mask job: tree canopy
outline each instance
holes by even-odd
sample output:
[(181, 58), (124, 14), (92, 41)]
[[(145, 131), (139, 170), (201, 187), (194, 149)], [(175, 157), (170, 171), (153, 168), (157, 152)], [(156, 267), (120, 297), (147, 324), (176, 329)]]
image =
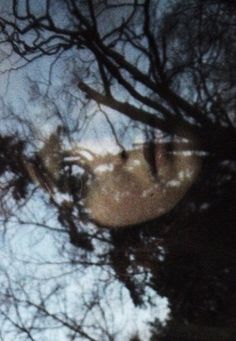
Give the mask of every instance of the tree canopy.
[[(113, 290), (127, 289), (134, 306), (141, 307), (154, 305), (153, 294), (168, 298), (170, 312), (166, 324), (162, 325), (157, 316), (150, 316), (150, 340), (234, 340), (235, 302), (234, 278), (236, 269), (235, 254), (236, 191), (235, 193), (236, 147), (235, 90), (236, 86), (236, 13), (234, 1), (206, 0), (175, 1), (153, 0), (46, 0), (39, 2), (29, 0), (0, 1), (0, 19), (1, 76), (6, 83), (1, 103), (0, 158), (0, 180), (1, 188), (0, 207), (3, 235), (10, 241), (20, 229), (29, 227), (35, 231), (35, 241), (52, 236), (49, 242), (56, 246), (59, 263), (52, 257), (49, 262), (44, 262), (45, 269), (54, 263), (55, 270), (60, 262), (60, 270), (50, 278), (43, 274), (40, 282), (35, 275), (28, 275), (35, 287), (21, 280), (16, 285), (15, 272), (5, 264), (1, 297), (1, 312), (2, 337), (18, 335), (25, 340), (39, 340), (53, 329), (70, 340), (119, 340), (119, 332), (112, 330), (112, 319), (108, 317), (109, 304), (102, 299), (102, 290), (115, 283)], [(167, 146), (167, 155), (174, 154), (172, 140), (193, 137), (197, 140), (197, 151), (202, 158), (200, 170), (196, 180), (174, 208), (156, 219), (120, 229), (109, 230), (91, 224), (83, 204), (83, 198), (92, 175), (83, 161), (83, 155), (91, 157), (93, 151), (85, 146), (78, 149), (87, 133), (95, 148), (96, 137), (106, 145), (112, 141), (125, 160), (127, 150), (135, 145), (137, 136), (142, 136), (144, 143), (151, 144), (160, 133)], [(78, 276), (89, 269), (98, 275), (97, 289), (80, 300), (81, 316), (77, 316), (66, 287), (73, 292), (75, 285), (82, 286)], [(26, 89), (19, 89), (10, 78), (17, 73), (21, 75)], [(143, 339), (141, 334), (121, 336), (131, 340)], [(32, 264), (23, 271), (32, 271)], [(36, 262), (38, 269), (43, 260)], [(73, 285), (66, 283), (71, 277)], [(9, 95), (12, 88), (15, 95)]]

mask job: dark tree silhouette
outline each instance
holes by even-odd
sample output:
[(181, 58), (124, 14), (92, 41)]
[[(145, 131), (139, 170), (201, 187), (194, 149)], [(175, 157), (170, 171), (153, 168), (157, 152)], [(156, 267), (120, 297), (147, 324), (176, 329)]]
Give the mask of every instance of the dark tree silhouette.
[[(180, 120), (182, 125), (198, 133), (205, 142), (204, 148), (222, 153), (222, 142), (224, 142), (224, 153), (234, 156), (232, 146), (235, 142), (233, 124), (230, 119), (232, 99), (227, 88), (233, 89), (232, 73), (225, 69), (233, 71), (228, 62), (233, 63), (233, 52), (228, 49), (228, 41), (234, 47), (234, 15), (228, 16), (234, 12), (231, 3), (193, 1), (170, 7), (167, 1), (166, 6), (159, 2), (145, 1), (141, 3), (132, 2), (116, 4), (103, 1), (85, 1), (45, 2), (44, 6), (37, 6), (27, 0), (24, 5), (13, 0), (11, 12), (7, 17), (1, 17), (2, 41), (8, 43), (16, 53), (30, 61), (41, 56), (57, 54), (62, 51), (75, 48), (79, 61), (86, 55), (92, 68), (78, 74), (76, 82), (79, 88), (88, 98), (115, 110), (132, 119), (158, 128), (170, 133)], [(68, 19), (63, 21), (58, 16), (58, 11), (65, 11)], [(116, 94), (118, 88), (124, 98), (128, 97), (128, 101), (121, 101)], [(117, 19), (104, 25), (104, 18), (109, 18), (115, 15)], [(92, 87), (85, 79), (94, 79), (98, 86)], [(207, 138), (211, 134), (211, 141)]]
[[(89, 108), (90, 103), (94, 103), (109, 116), (109, 112), (116, 111), (117, 117), (124, 116), (135, 122), (170, 135), (176, 134), (176, 127), (182, 127), (177, 131), (182, 137), (197, 136), (200, 148), (204, 155), (202, 169), (198, 179), (186, 195), (171, 212), (153, 221), (130, 227), (126, 229), (109, 231), (108, 235), (100, 230), (90, 233), (80, 228), (81, 221), (86, 222), (86, 214), (78, 202), (83, 193), (81, 182), (88, 174), (74, 176), (70, 169), (77, 164), (66, 160), (66, 152), (60, 147), (62, 143), (58, 143), (56, 170), (45, 166), (43, 153), (60, 134), (51, 134), (51, 142), (30, 158), (24, 152), (24, 142), (6, 136), (1, 138), (1, 175), (10, 170), (14, 176), (9, 186), (13, 188), (13, 197), (17, 200), (27, 197), (27, 186), (36, 180), (48, 195), (48, 199), (57, 211), (58, 220), (65, 228), (72, 244), (89, 252), (96, 252), (96, 241), (103, 241), (112, 246), (101, 258), (114, 269), (116, 277), (128, 289), (135, 305), (143, 305), (145, 298), (145, 288), (150, 288), (169, 299), (171, 314), (169, 322), (164, 328), (157, 323), (153, 325), (153, 340), (235, 340), (236, 295), (234, 281), (236, 274), (235, 244), (236, 200), (235, 182), (236, 160), (236, 127), (235, 110), (236, 66), (235, 62), (236, 48), (236, 13), (234, 1), (206, 0), (176, 1), (135, 0), (129, 1), (84, 0), (44, 1), (41, 5), (29, 0), (22, 1), (12, 0), (9, 11), (0, 15), (1, 43), (21, 58), (21, 67), (40, 58), (60, 58), (64, 55), (73, 57), (77, 64), (77, 72), (73, 74), (72, 88), (76, 85), (83, 109)], [(73, 199), (70, 203), (66, 200), (58, 204), (51, 193), (55, 188), (61, 193), (70, 193)], [(11, 159), (6, 158), (10, 152)]]

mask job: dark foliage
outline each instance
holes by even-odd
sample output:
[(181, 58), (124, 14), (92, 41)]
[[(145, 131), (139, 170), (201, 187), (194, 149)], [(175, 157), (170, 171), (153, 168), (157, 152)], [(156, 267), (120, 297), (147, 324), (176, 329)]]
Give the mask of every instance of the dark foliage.
[[(144, 124), (154, 129), (159, 128), (165, 133), (172, 134), (176, 126), (181, 126), (181, 134), (187, 138), (189, 130), (199, 141), (200, 150), (205, 153), (201, 174), (183, 200), (168, 214), (154, 221), (120, 230), (110, 231), (109, 242), (111, 247), (104, 257), (114, 270), (117, 277), (129, 291), (135, 306), (143, 305), (145, 297), (145, 289), (149, 287), (169, 299), (171, 315), (166, 327), (161, 327), (158, 321), (152, 325), (153, 331), (152, 340), (235, 340), (236, 294), (236, 228), (236, 121), (235, 117), (236, 63), (236, 13), (234, 1), (174, 1), (167, 4), (165, 8), (158, 7), (159, 1), (135, 1), (128, 6), (118, 3), (116, 7), (132, 9), (117, 25), (105, 29), (101, 24), (99, 15), (116, 6), (108, 5), (108, 1), (86, 1), (80, 6), (77, 0), (65, 0), (65, 11), (71, 19), (65, 26), (55, 20), (55, 1), (49, 2), (44, 14), (36, 16), (26, 5), (24, 16), (18, 11), (19, 3), (15, 0), (12, 9), (11, 18), (0, 17), (1, 35), (17, 54), (32, 61), (45, 55), (55, 55), (75, 48), (78, 57), (86, 50), (92, 61), (88, 73), (88, 79), (79, 75), (76, 83), (83, 99), (94, 101), (136, 122)], [(13, 176), (8, 185), (12, 189), (12, 196), (17, 200), (25, 199), (34, 177), (49, 196), (49, 200), (58, 211), (58, 221), (66, 228), (71, 244), (90, 252), (95, 251), (92, 235), (81, 230), (80, 223), (83, 211), (78, 202), (81, 197), (81, 179), (69, 173), (66, 164), (60, 163), (60, 176), (55, 180), (45, 167), (38, 154), (27, 158), (25, 152), (25, 142), (9, 136), (0, 137), (0, 175), (10, 172)], [(54, 187), (61, 193), (69, 193), (73, 200), (56, 204), (51, 194)], [(117, 94), (117, 87), (126, 95), (127, 101), (121, 101)], [(134, 53), (127, 57), (124, 50), (128, 46)], [(139, 58), (144, 60), (148, 67), (140, 67)], [(37, 38), (27, 39), (29, 33)], [(94, 76), (94, 83), (89, 81)]]

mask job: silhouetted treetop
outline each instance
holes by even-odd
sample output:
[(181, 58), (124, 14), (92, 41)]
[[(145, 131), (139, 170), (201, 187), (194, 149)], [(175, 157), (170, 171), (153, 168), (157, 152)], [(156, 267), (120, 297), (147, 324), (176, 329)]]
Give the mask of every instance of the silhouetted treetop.
[[(16, 0), (11, 2), (9, 13), (0, 17), (2, 42), (10, 45), (14, 52), (30, 62), (37, 58), (68, 53), (72, 53), (77, 60), (80, 71), (74, 76), (77, 86), (87, 98), (94, 101), (98, 104), (117, 111), (135, 121), (141, 122), (169, 133), (179, 124), (199, 135), (202, 139), (204, 148), (213, 152), (222, 153), (222, 144), (228, 157), (233, 157), (232, 145), (235, 146), (235, 120), (233, 111), (234, 105), (234, 85), (235, 11), (231, 2), (211, 1), (180, 1), (168, 2), (146, 0), (122, 2), (104, 1), (44, 1), (40, 5), (30, 1), (20, 2)], [(187, 130), (183, 128), (182, 135)], [(206, 139), (211, 134), (211, 140)]]

